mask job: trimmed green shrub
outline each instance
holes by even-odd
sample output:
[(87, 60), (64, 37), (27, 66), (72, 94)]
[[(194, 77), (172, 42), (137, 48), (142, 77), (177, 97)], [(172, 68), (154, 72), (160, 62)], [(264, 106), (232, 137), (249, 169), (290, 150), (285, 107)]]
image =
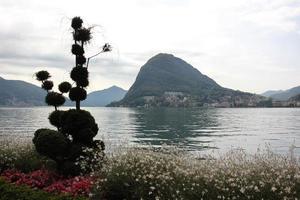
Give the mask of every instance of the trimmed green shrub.
[(55, 107), (62, 106), (65, 102), (65, 97), (62, 95), (56, 92), (49, 92), (46, 96), (45, 101), (47, 104)]
[(79, 41), (83, 43), (89, 42), (92, 38), (91, 32), (91, 28), (82, 28), (80, 29), (79, 29), (73, 33), (73, 37), (75, 41)]
[[(88, 75), (89, 76), (87, 66), (83, 66), (86, 62), (84, 46), (92, 37), (91, 34), (91, 28), (82, 27), (83, 20), (79, 17), (74, 17), (71, 23), (71, 27), (74, 29), (73, 32), (74, 43), (71, 48), (71, 52), (76, 56), (75, 66), (70, 73), (71, 80), (75, 81), (75, 88), (69, 82), (63, 82), (57, 87), (61, 93), (52, 91), (53, 86), (53, 82), (48, 80), (50, 78), (50, 74), (46, 71), (41, 71), (36, 73), (37, 80), (42, 81), (42, 88), (46, 90), (47, 94), (45, 100), (47, 104), (55, 107), (55, 111), (50, 114), (48, 118), (51, 124), (57, 128), (57, 131), (48, 129), (40, 129), (36, 131), (33, 140), (37, 152), (56, 161), (58, 171), (59, 171), (64, 175), (76, 175), (82, 172), (87, 172), (87, 169), (92, 169), (92, 167), (86, 167), (83, 171), (80, 165), (76, 164), (78, 160), (85, 156), (94, 157), (90, 154), (98, 154), (104, 150), (104, 143), (101, 141), (94, 141), (93, 138), (98, 134), (98, 127), (92, 115), (88, 112), (80, 109), (80, 102), (87, 98), (87, 93), (85, 89), (83, 89), (89, 85)], [(69, 99), (76, 102), (76, 110), (62, 111), (57, 110), (57, 107), (62, 106), (66, 100), (62, 93), (69, 93)], [(109, 45), (105, 43), (102, 52), (110, 51)], [(84, 151), (87, 148), (91, 149), (87, 155)]]
[(62, 127), (62, 131), (64, 134), (68, 134), (74, 137), (76, 137), (77, 133), (81, 130), (86, 129), (90, 129), (95, 133), (99, 132), (98, 131), (98, 127), (93, 116), (87, 111), (83, 110), (79, 110), (71, 109), (63, 113), (61, 118), (63, 126)]
[(72, 53), (73, 54), (79, 56), (79, 55), (83, 55), (84, 54), (84, 50), (82, 46), (81, 48), (81, 46), (77, 44), (73, 44), (72, 47), (71, 51)]
[(59, 84), (59, 91), (62, 93), (68, 93), (72, 87), (72, 85), (68, 82), (63, 82)]
[(39, 81), (44, 81), (50, 78), (51, 77), (49, 73), (50, 72), (44, 71), (40, 71), (35, 74), (36, 75), (36, 79)]
[(55, 110), (57, 111), (54, 111), (50, 114), (48, 118), (51, 125), (52, 125), (58, 128), (59, 130), (62, 127), (61, 118), (65, 111)]
[(74, 67), (71, 72), (71, 75), (70, 75), (73, 81), (74, 80), (76, 82), (81, 81), (88, 78), (88, 72), (87, 68), (81, 67)]
[(78, 29), (82, 27), (83, 20), (79, 17), (75, 17), (72, 19), (71, 26), (73, 29)]
[(78, 65), (82, 65), (86, 63), (86, 59), (85, 56), (81, 55), (80, 55), (76, 57), (76, 61)]
[(52, 89), (53, 87), (53, 82), (51, 81), (46, 80), (46, 82), (45, 80), (42, 84), (42, 87), (43, 89), (48, 91)]
[(78, 87), (74, 87), (73, 89), (72, 87), (69, 93), (69, 96), (70, 100), (75, 101), (82, 101), (86, 99), (87, 95), (87, 93), (85, 89)]
[(70, 141), (60, 132), (48, 129), (38, 129), (35, 133), (33, 140), (33, 142), (36, 148), (37, 152), (54, 160), (57, 161), (61, 162), (66, 155), (67, 153), (68, 148), (70, 144)]

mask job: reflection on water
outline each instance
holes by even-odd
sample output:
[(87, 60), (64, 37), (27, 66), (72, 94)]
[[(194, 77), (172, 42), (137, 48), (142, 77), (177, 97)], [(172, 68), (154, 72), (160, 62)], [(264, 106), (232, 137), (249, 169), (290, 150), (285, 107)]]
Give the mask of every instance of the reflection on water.
[[(143, 145), (150, 144), (154, 146), (158, 146), (162, 144), (175, 145), (186, 148), (192, 151), (199, 151), (217, 149), (222, 151), (234, 148), (240, 147), (252, 152), (256, 150), (259, 146), (264, 147), (267, 143), (277, 152), (282, 153), (286, 153), (292, 144), (300, 147), (300, 109), (280, 108), (237, 108), (211, 109), (195, 108), (191, 109), (175, 108), (162, 108), (144, 109), (122, 108), (85, 108), (93, 114), (100, 128), (99, 133), (97, 137), (103, 139), (109, 143), (117, 144), (121, 141)], [(51, 127), (48, 122), (47, 118), (52, 109), (48, 107), (36, 107), (34, 108), (0, 108), (0, 134), (2, 137), (6, 135), (12, 135), (18, 137), (32, 137), (35, 130), (42, 127)], [(300, 151), (297, 147), (296, 152), (300, 156)]]

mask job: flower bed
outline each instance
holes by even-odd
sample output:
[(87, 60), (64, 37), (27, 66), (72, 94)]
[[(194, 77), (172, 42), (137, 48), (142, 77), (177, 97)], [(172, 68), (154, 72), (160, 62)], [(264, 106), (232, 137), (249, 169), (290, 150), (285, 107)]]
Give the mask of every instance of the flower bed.
[(228, 152), (228, 154), (217, 157), (207, 157), (200, 159), (185, 152), (168, 152), (137, 149), (132, 149), (127, 152), (123, 152), (109, 156), (108, 160), (99, 173), (100, 178), (95, 184), (95, 199), (107, 199), (111, 200), (124, 199), (181, 199), (188, 200), (201, 199), (205, 200), (228, 199), (244, 200), (248, 199), (255, 200), (262, 199), (267, 200), (300, 199), (300, 161), (293, 157), (277, 155), (269, 151), (258, 152), (254, 155), (248, 154), (241, 150)]
[(47, 192), (58, 194), (67, 194), (75, 197), (80, 196), (89, 196), (92, 184), (92, 179), (89, 177), (78, 176), (69, 178), (65, 178), (59, 175), (54, 173), (47, 170), (39, 170), (31, 172), (26, 174), (19, 171), (13, 170), (5, 170), (1, 175), (6, 182), (13, 183), (16, 185), (26, 185), (32, 188), (41, 189)]

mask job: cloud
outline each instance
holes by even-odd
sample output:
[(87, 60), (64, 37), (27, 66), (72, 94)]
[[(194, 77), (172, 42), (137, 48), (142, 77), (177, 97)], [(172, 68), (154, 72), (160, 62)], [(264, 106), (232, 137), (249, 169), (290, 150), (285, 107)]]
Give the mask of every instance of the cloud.
[[(30, 74), (36, 70), (45, 68), (50, 70), (57, 82), (64, 79), (68, 79), (69, 73), (74, 64), (74, 58), (70, 52), (71, 41), (70, 17), (80, 14), (90, 25), (99, 24), (94, 31), (94, 39), (87, 49), (87, 56), (97, 52), (100, 46), (106, 42), (111, 42), (114, 47), (114, 52), (99, 56), (91, 61), (91, 90), (101, 89), (112, 84), (128, 88), (133, 82), (141, 66), (151, 57), (161, 52), (170, 53), (182, 58), (224, 86), (242, 90), (258, 92), (268, 89), (284, 88), (299, 85), (298, 76), (300, 69), (300, 65), (297, 53), (300, 49), (297, 45), (300, 41), (300, 3), (296, 0), (228, 0), (224, 1), (214, 0), (160, 0), (156, 1), (144, 0), (113, 0), (109, 1), (99, 0), (91, 0), (87, 3), (77, 0), (61, 0), (44, 1), (34, 0), (22, 1), (0, 0), (0, 15), (1, 19), (0, 42), (0, 58), (1, 76), (26, 80), (30, 80), (35, 83)], [(290, 77), (284, 81), (278, 82), (267, 77), (275, 77), (279, 80)]]

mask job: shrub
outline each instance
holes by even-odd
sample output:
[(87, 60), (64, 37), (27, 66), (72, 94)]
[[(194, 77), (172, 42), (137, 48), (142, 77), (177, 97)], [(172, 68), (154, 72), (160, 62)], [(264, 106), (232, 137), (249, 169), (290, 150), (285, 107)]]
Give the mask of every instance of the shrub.
[(72, 85), (68, 82), (63, 82), (59, 84), (59, 91), (62, 93), (68, 93), (72, 87)]
[(94, 199), (105, 199), (109, 200), (130, 199), (183, 199), (187, 200), (200, 199), (208, 200), (223, 199), (249, 199), (254, 200), (261, 199), (270, 200), (297, 199), (300, 195), (300, 161), (286, 156), (276, 155), (270, 152), (259, 152), (254, 155), (250, 155), (246, 154), (242, 151), (232, 151), (225, 155), (220, 157), (206, 157), (202, 159), (180, 152), (176, 152), (163, 151), (159, 152), (151, 150), (135, 149), (109, 157), (98, 174), (99, 178), (95, 185)]
[(49, 73), (50, 72), (44, 71), (40, 71), (35, 74), (36, 75), (36, 79), (39, 81), (44, 81), (50, 78), (51, 77)]
[(76, 82), (81, 81), (88, 78), (88, 72), (87, 68), (81, 67), (74, 67), (71, 72), (70, 76), (72, 79), (73, 80)]
[[(76, 163), (80, 156), (84, 156), (86, 155), (83, 151), (84, 148), (92, 148), (95, 154), (104, 150), (104, 145), (98, 146), (93, 139), (98, 134), (98, 126), (90, 113), (80, 109), (80, 102), (87, 98), (87, 93), (85, 89), (83, 89), (89, 85), (87, 66), (83, 66), (86, 62), (84, 46), (92, 37), (91, 34), (91, 28), (82, 27), (83, 20), (79, 17), (74, 17), (71, 22), (71, 26), (73, 29), (74, 44), (72, 46), (71, 51), (75, 56), (76, 60), (75, 65), (70, 74), (71, 79), (75, 82), (76, 86), (74, 88), (69, 82), (63, 82), (57, 87), (61, 93), (52, 91), (53, 86), (53, 82), (48, 80), (50, 78), (50, 74), (46, 71), (41, 71), (36, 73), (37, 80), (42, 81), (42, 88), (47, 91), (47, 95), (45, 101), (47, 104), (55, 107), (55, 111), (50, 114), (48, 118), (51, 124), (57, 128), (57, 131), (46, 129), (40, 129), (36, 131), (33, 140), (37, 152), (52, 159), (56, 162), (58, 171), (59, 171), (65, 175), (76, 175), (83, 171)], [(76, 103), (76, 110), (60, 111), (57, 108), (65, 103), (65, 98), (62, 93), (69, 93), (70, 100), (77, 102)], [(105, 44), (102, 52), (110, 51), (110, 45)], [(88, 170), (84, 169), (85, 173)]]
[(91, 32), (91, 28), (82, 28), (80, 29), (76, 30), (78, 31), (74, 31), (73, 36), (73, 37), (75, 41), (81, 41), (83, 43), (89, 42), (90, 41), (92, 37)]
[(83, 20), (79, 17), (75, 17), (72, 19), (71, 26), (73, 29), (78, 29), (82, 27)]
[(57, 110), (55, 111), (54, 111), (50, 114), (48, 118), (51, 125), (52, 125), (58, 128), (59, 130), (62, 127), (61, 118), (65, 111)]
[(98, 127), (93, 116), (87, 111), (83, 110), (79, 110), (71, 109), (69, 110), (64, 112), (64, 113), (61, 118), (62, 127), (62, 131), (64, 134), (68, 134), (75, 138), (81, 130), (90, 129), (94, 132), (94, 136), (96, 135), (98, 131)]
[(72, 53), (73, 54), (79, 56), (79, 55), (83, 55), (84, 54), (84, 50), (82, 46), (81, 48), (81, 46), (77, 44), (73, 44), (72, 47), (71, 51)]
[(65, 99), (64, 96), (63, 96), (60, 94), (56, 92), (49, 92), (46, 97), (45, 100), (45, 102), (49, 105), (56, 107), (61, 106), (65, 103)]
[(80, 55), (76, 57), (76, 60), (77, 64), (82, 65), (86, 63), (86, 58), (82, 55)]
[(53, 83), (54, 82), (50, 81), (47, 80), (42, 83), (42, 88), (48, 91), (52, 89), (53, 87)]
[(37, 152), (54, 160), (58, 162), (62, 162), (63, 158), (66, 156), (68, 148), (70, 144), (70, 141), (60, 132), (48, 129), (38, 129), (35, 133), (33, 140), (33, 142), (36, 148)]
[(86, 89), (85, 91), (83, 88), (75, 87), (73, 89), (72, 87), (69, 93), (69, 96), (70, 100), (75, 101), (82, 101), (86, 99), (87, 95)]

